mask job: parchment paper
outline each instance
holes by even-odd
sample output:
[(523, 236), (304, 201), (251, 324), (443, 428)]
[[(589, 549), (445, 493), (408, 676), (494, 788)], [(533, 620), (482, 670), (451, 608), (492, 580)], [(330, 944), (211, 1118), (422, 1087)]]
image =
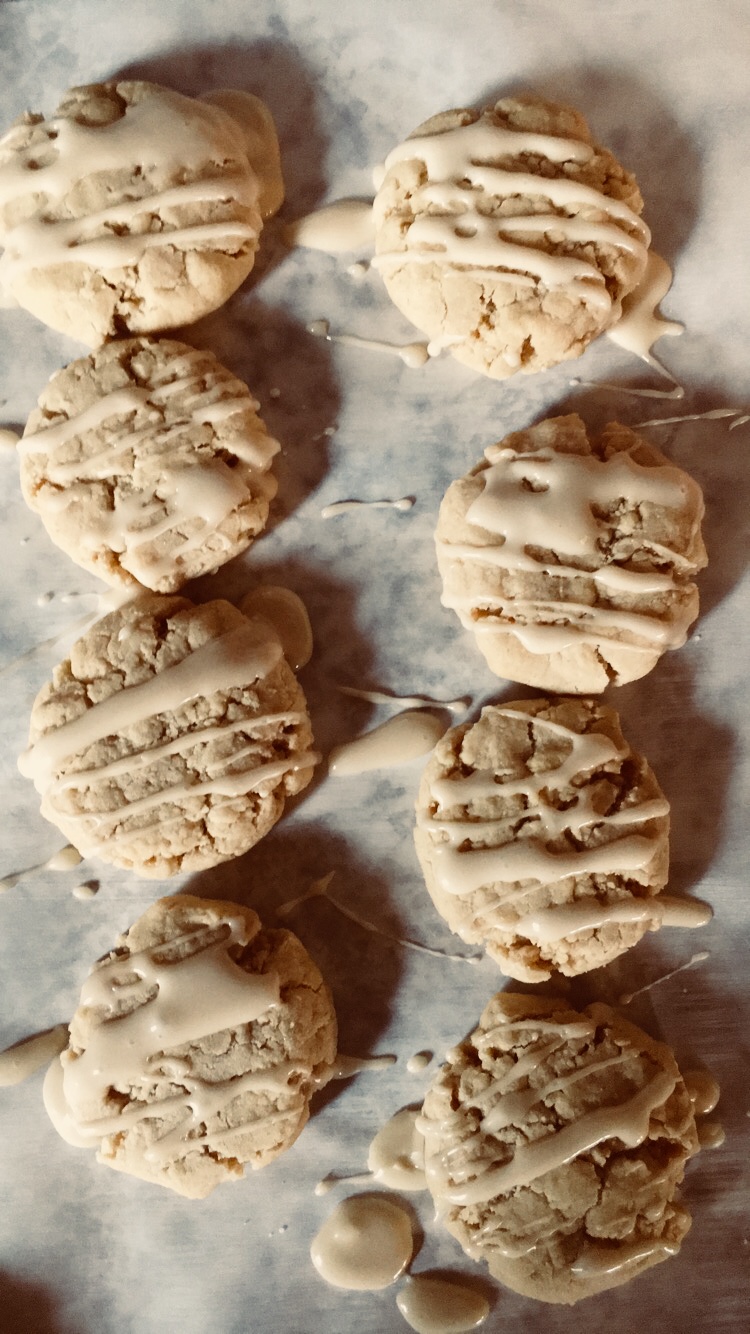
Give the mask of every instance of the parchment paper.
[[(663, 309), (687, 328), (655, 349), (687, 390), (682, 406), (570, 385), (571, 376), (623, 384), (659, 383), (641, 364), (603, 339), (576, 364), (501, 384), (480, 378), (444, 357), (415, 372), (393, 357), (325, 343), (306, 332), (307, 322), (326, 317), (334, 330), (405, 342), (416, 335), (389, 302), (374, 271), (358, 281), (346, 271), (352, 261), (300, 250), (286, 256), (273, 223), (256, 274), (223, 310), (193, 331), (250, 384), (284, 447), (273, 528), (248, 555), (193, 591), (239, 595), (257, 580), (289, 583), (309, 603), (317, 650), (302, 678), (323, 752), (388, 714), (337, 693), (338, 683), (480, 700), (527, 693), (495, 680), (451, 613), (440, 608), (431, 532), (443, 489), (506, 432), (573, 406), (593, 425), (615, 417), (627, 422), (746, 403), (749, 353), (747, 268), (750, 28), (743, 0), (526, 2), (270, 0), (128, 0), (16, 0), (0, 6), (0, 124), (28, 108), (51, 112), (66, 86), (122, 75), (155, 79), (189, 93), (232, 85), (265, 97), (279, 125), (287, 186), (283, 223), (330, 199), (370, 193), (372, 166), (429, 114), (523, 87), (572, 103), (639, 178), (656, 247), (674, 265), (675, 281)], [(428, 1076), (407, 1074), (406, 1059), (425, 1047), (440, 1055), (467, 1032), (502, 979), (497, 969), (419, 955), (344, 921), (324, 900), (314, 900), (290, 919), (334, 987), (345, 1053), (394, 1052), (397, 1065), (327, 1089), (297, 1146), (269, 1168), (196, 1203), (109, 1171), (59, 1140), (41, 1105), (41, 1075), (0, 1094), (0, 1328), (11, 1334), (266, 1334), (271, 1331), (377, 1334), (405, 1329), (391, 1290), (351, 1295), (325, 1286), (308, 1261), (310, 1239), (346, 1187), (319, 1199), (313, 1187), (328, 1171), (362, 1171), (370, 1137), (393, 1111), (420, 1099)], [(691, 1164), (684, 1191), (695, 1221), (679, 1256), (627, 1286), (568, 1310), (538, 1305), (487, 1285), (495, 1304), (486, 1328), (540, 1334), (632, 1334), (635, 1329), (738, 1331), (747, 1327), (748, 1173), (748, 736), (747, 670), (750, 581), (747, 576), (750, 427), (730, 432), (726, 422), (697, 422), (648, 433), (705, 487), (710, 567), (701, 580), (702, 617), (689, 643), (643, 681), (611, 694), (630, 740), (645, 750), (673, 805), (673, 890), (710, 900), (716, 919), (702, 932), (663, 931), (572, 991), (578, 1000), (632, 991), (705, 949), (710, 959), (647, 992), (628, 1012), (674, 1044), (683, 1067), (707, 1065), (721, 1081), (726, 1145)], [(156, 885), (96, 864), (28, 877), (0, 899), (1, 1047), (70, 1016), (88, 967), (156, 896), (178, 888), (250, 902), (270, 921), (276, 906), (334, 870), (333, 893), (382, 930), (455, 953), (469, 952), (442, 925), (426, 896), (410, 840), (419, 765), (340, 781), (320, 773), (313, 787), (256, 850), (234, 863), (183, 881)], [(1, 621), (0, 756), (4, 800), (0, 876), (41, 861), (62, 844), (16, 767), (33, 698), (96, 603), (97, 583), (58, 553), (21, 500), (13, 452), (0, 454)], [(0, 311), (1, 421), (21, 427), (49, 374), (84, 351), (21, 311)], [(424, 1239), (413, 1270), (471, 1268), (455, 1243), (435, 1228), (426, 1196), (413, 1196)], [(323, 521), (320, 508), (335, 499), (416, 496), (412, 511), (367, 510)], [(101, 883), (97, 898), (79, 902), (70, 890), (91, 878)]]

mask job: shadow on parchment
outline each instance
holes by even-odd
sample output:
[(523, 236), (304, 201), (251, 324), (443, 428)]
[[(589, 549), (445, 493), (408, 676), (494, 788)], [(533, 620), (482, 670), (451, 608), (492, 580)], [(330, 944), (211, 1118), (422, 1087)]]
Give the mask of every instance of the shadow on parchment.
[(59, 1321), (53, 1297), (39, 1284), (0, 1270), (0, 1328), (8, 1334), (62, 1334), (63, 1326)]

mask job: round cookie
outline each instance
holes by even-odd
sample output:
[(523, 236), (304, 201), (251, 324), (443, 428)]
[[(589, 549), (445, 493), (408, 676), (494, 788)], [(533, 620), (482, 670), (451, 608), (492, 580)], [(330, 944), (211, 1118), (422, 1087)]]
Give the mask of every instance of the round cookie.
[(419, 1124), (424, 1136), (427, 1181), (441, 1220), (472, 1258), (486, 1261), (492, 1274), (515, 1292), (543, 1301), (568, 1304), (620, 1284), (677, 1252), (691, 1222), (687, 1209), (673, 1201), (687, 1161), (699, 1148), (691, 1100), (671, 1051), (600, 1003), (575, 1013), (564, 1000), (506, 993), (493, 997), (471, 1037), (449, 1053), (426, 1096)]
[(50, 537), (77, 563), (112, 584), (172, 593), (189, 579), (211, 572), (246, 548), (265, 526), (276, 483), (269, 467), (280, 446), (267, 432), (249, 390), (217, 361), (213, 354), (175, 341), (144, 338), (116, 340), (56, 373), (43, 391), (19, 445), (21, 484), (26, 503), (40, 515)]
[(606, 964), (661, 924), (660, 908), (673, 902), (657, 896), (667, 883), (669, 860), (669, 807), (647, 762), (626, 744), (616, 711), (587, 699), (534, 699), (484, 708), (478, 721), (450, 729), (438, 743), (424, 771), (417, 803), (416, 848), (431, 899), (450, 927), (467, 943), (481, 943), (506, 975), (529, 982), (545, 981), (555, 971), (574, 976)]
[(41, 811), (82, 853), (154, 878), (203, 869), (244, 853), (266, 834), (282, 814), (286, 800), (309, 784), (316, 761), (305, 697), (285, 659), (276, 632), (264, 619), (249, 620), (226, 601), (214, 601), (198, 606), (183, 598), (145, 594), (98, 621), (75, 645), (37, 697), (32, 710), (29, 747), (18, 761), (22, 772), (33, 779), (42, 796)]
[(495, 378), (540, 370), (581, 354), (590, 341), (618, 320), (623, 297), (636, 288), (645, 273), (650, 232), (639, 216), (643, 203), (634, 177), (605, 149), (595, 144), (583, 116), (570, 108), (530, 96), (506, 98), (483, 110), (449, 110), (428, 120), (386, 157), (384, 178), (375, 198), (376, 265), (396, 306), (436, 344), (473, 369)]
[(178, 895), (158, 901), (118, 940), (116, 947), (92, 968), (71, 1023), (68, 1046), (50, 1068), (45, 1084), (45, 1103), (54, 1125), (70, 1144), (97, 1149), (97, 1161), (193, 1198), (203, 1198), (220, 1183), (242, 1177), (244, 1163), (260, 1169), (292, 1145), (308, 1120), (311, 1094), (328, 1076), (335, 1060), (337, 1028), (330, 992), (300, 940), (288, 930), (265, 930), (253, 910), (234, 904)]
[(466, 476), (450, 486), (441, 505), (436, 532), (437, 558), (443, 581), (442, 604), (456, 611), (463, 625), (476, 633), (478, 646), (496, 675), (558, 693), (592, 693), (645, 676), (666, 650), (681, 647), (698, 612), (698, 592), (692, 578), (707, 562), (701, 531), (704, 502), (697, 483), (626, 426), (610, 422), (598, 438), (589, 438), (581, 418), (575, 414), (544, 420), (526, 430), (514, 432), (485, 451), (485, 458)]
[(257, 177), (250, 163), (242, 130), (224, 110), (152, 83), (126, 80), (69, 89), (52, 119), (27, 112), (0, 141), (0, 289), (12, 300), (52, 327), (94, 347), (115, 334), (149, 332), (190, 323), (223, 304), (252, 269), (262, 224)]

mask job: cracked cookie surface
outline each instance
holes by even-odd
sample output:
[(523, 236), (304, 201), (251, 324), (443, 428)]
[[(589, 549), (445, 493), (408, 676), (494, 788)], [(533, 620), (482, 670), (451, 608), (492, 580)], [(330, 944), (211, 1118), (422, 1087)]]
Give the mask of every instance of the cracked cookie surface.
[(216, 601), (197, 606), (184, 598), (145, 594), (100, 620), (75, 645), (37, 697), (32, 711), (29, 747), (18, 763), (42, 795), (41, 811), (81, 852), (154, 878), (203, 869), (239, 855), (255, 844), (281, 816), (287, 799), (308, 785), (316, 760), (304, 694), (283, 656), (279, 639), (266, 620), (249, 620), (227, 602)]
[(419, 1124), (424, 1135), (427, 1180), (441, 1220), (472, 1258), (486, 1261), (492, 1274), (515, 1292), (547, 1302), (570, 1303), (623, 1283), (676, 1252), (691, 1223), (688, 1211), (674, 1200), (687, 1161), (699, 1148), (690, 1098), (671, 1050), (599, 1003), (577, 1013), (563, 1000), (505, 993), (493, 997), (472, 1036), (451, 1051), (428, 1091)]
[(580, 355), (591, 340), (618, 320), (622, 298), (635, 288), (645, 272), (650, 233), (639, 216), (643, 203), (634, 177), (605, 149), (594, 143), (584, 118), (572, 109), (529, 96), (503, 99), (479, 112), (466, 109), (447, 111), (427, 121), (386, 158), (385, 175), (375, 200), (377, 266), (395, 305), (434, 342), (477, 371), (499, 379), (520, 372), (534, 372)]
[(606, 964), (660, 925), (657, 896), (667, 883), (669, 862), (669, 806), (649, 765), (625, 742), (616, 712), (596, 701), (575, 698), (558, 700), (534, 699), (486, 707), (477, 722), (450, 729), (440, 740), (423, 773), (417, 804), (415, 845), (430, 896), (443, 919), (466, 943), (481, 943), (506, 975), (531, 983), (549, 978), (555, 971), (574, 976)]
[(244, 1163), (259, 1169), (290, 1147), (308, 1121), (311, 1093), (329, 1074), (336, 1056), (336, 1019), (329, 990), (300, 940), (288, 930), (265, 930), (252, 908), (177, 894), (154, 903), (92, 970), (71, 1023), (68, 1047), (52, 1065), (45, 1087), (45, 1104), (56, 1128), (72, 1144), (96, 1149), (99, 1162), (194, 1198), (203, 1198), (220, 1183), (242, 1177)]
[(119, 333), (149, 332), (190, 323), (221, 305), (252, 270), (262, 225), (258, 179), (249, 162), (241, 128), (224, 110), (143, 80), (83, 85), (68, 91), (51, 119), (27, 112), (0, 140), (0, 283), (6, 296), (52, 327), (93, 347)]
[(693, 578), (707, 561), (701, 530), (703, 499), (698, 483), (625, 425), (609, 423), (598, 438), (590, 438), (580, 417), (573, 415), (547, 419), (526, 430), (514, 432), (485, 451), (485, 458), (466, 476), (450, 485), (441, 505), (436, 532), (437, 559), (443, 582), (442, 600), (477, 637), (477, 643), (492, 670), (501, 677), (560, 693), (591, 693), (647, 675), (665, 651), (680, 647), (698, 613), (698, 593)]
[(267, 432), (250, 391), (211, 354), (168, 339), (118, 339), (53, 375), (29, 420), (19, 449), (22, 492), (29, 506), (39, 513), (50, 537), (77, 563), (112, 584), (172, 593), (188, 580), (213, 571), (246, 548), (263, 529), (277, 485), (269, 467), (280, 446)]

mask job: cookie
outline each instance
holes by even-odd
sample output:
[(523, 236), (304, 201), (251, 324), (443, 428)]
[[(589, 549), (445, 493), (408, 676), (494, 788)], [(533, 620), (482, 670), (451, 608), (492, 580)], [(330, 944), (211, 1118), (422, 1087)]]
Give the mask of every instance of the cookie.
[(495, 378), (541, 370), (582, 354), (589, 342), (618, 320), (623, 297), (635, 289), (645, 272), (651, 234), (639, 215), (644, 205), (634, 177), (605, 149), (595, 144), (583, 116), (570, 108), (531, 97), (507, 97), (482, 110), (449, 110), (428, 120), (386, 157), (384, 178), (375, 198), (376, 265), (396, 306), (436, 344), (473, 369)]
[(275, 124), (269, 108), (260, 98), (244, 90), (234, 89), (213, 89), (201, 94), (200, 101), (219, 107), (229, 115), (241, 129), (246, 155), (258, 179), (259, 192), (258, 207), (264, 221), (275, 215), (284, 203), (285, 190), (278, 137)]
[(152, 83), (126, 80), (69, 89), (52, 119), (27, 112), (0, 141), (0, 284), (6, 296), (55, 329), (95, 348), (113, 334), (154, 332), (190, 323), (223, 304), (252, 270), (262, 225), (257, 177), (249, 161), (241, 127), (224, 110)]
[(311, 750), (312, 736), (304, 695), (283, 656), (279, 639), (266, 619), (249, 620), (224, 600), (196, 606), (185, 598), (145, 594), (100, 620), (75, 644), (36, 699), (31, 715), (30, 744), (18, 764), (42, 794), (41, 811), (82, 853), (153, 878), (200, 870), (245, 853), (280, 817), (287, 799), (308, 785), (318, 756)]
[(217, 361), (210, 351), (199, 351), (179, 342), (144, 337), (113, 341), (54, 375), (40, 397), (19, 446), (22, 493), (30, 507), (39, 513), (51, 539), (80, 565), (112, 584), (172, 593), (188, 580), (212, 572), (246, 548), (265, 526), (276, 483), (269, 467), (280, 446), (267, 432), (249, 390)]
[(90, 972), (71, 1023), (68, 1046), (54, 1062), (45, 1081), (45, 1105), (57, 1130), (72, 1145), (97, 1149), (98, 1162), (194, 1198), (203, 1198), (219, 1184), (242, 1177), (244, 1164), (262, 1168), (292, 1145), (308, 1120), (311, 1092), (330, 1075), (336, 1055), (336, 1019), (329, 990), (300, 940), (288, 930), (265, 930), (253, 909), (178, 894), (154, 903)]
[(472, 630), (491, 670), (500, 676), (559, 693), (592, 693), (645, 676), (666, 650), (681, 647), (698, 612), (698, 592), (692, 578), (707, 562), (701, 531), (704, 499), (696, 482), (625, 425), (609, 423), (598, 438), (589, 438), (581, 418), (574, 414), (545, 420), (526, 430), (514, 432), (485, 451), (485, 458), (466, 476), (450, 486), (441, 505), (436, 533), (438, 565), (443, 578), (443, 604), (456, 612), (465, 628)]
[(623, 737), (616, 711), (590, 699), (528, 700), (484, 708), (478, 721), (453, 728), (441, 738), (423, 773), (417, 805), (416, 848), (429, 893), (440, 915), (466, 943), (481, 943), (506, 975), (532, 983), (549, 978), (554, 971), (573, 976), (607, 964), (661, 924), (659, 893), (667, 883), (669, 862), (669, 806), (645, 758), (633, 752)]
[(599, 1003), (577, 1013), (563, 1000), (505, 993), (493, 997), (471, 1037), (450, 1052), (426, 1095), (420, 1127), (425, 1138), (427, 1182), (442, 1221), (472, 1258), (486, 1261), (492, 1274), (512, 1290), (541, 1301), (569, 1304), (622, 1283), (677, 1252), (691, 1223), (688, 1211), (674, 1200), (687, 1161), (699, 1148), (691, 1101), (671, 1050)]

